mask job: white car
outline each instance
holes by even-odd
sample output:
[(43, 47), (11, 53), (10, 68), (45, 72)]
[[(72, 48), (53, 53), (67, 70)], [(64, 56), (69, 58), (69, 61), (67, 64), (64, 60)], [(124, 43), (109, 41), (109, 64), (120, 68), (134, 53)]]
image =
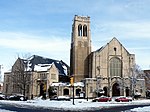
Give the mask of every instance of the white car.
[(70, 97), (66, 96), (58, 96), (54, 98), (49, 99), (51, 100), (64, 101), (70, 101)]

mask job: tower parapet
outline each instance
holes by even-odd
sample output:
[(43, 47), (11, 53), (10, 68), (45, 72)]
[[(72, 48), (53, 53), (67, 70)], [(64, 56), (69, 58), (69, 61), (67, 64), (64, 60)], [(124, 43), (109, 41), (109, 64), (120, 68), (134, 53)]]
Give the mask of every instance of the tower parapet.
[(90, 17), (89, 16), (85, 17), (87, 16), (81, 16), (75, 15), (74, 20), (85, 22), (90, 22)]

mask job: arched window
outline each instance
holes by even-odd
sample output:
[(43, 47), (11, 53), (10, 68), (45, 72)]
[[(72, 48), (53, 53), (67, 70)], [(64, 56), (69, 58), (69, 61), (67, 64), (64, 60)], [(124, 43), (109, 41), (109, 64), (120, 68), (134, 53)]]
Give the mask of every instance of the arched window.
[(110, 75), (113, 76), (118, 76), (122, 77), (122, 63), (120, 59), (115, 57), (116, 58), (112, 58), (110, 61)]
[(129, 94), (129, 90), (130, 91), (128, 87), (127, 86), (125, 92), (126, 90), (126, 95), (128, 98)]
[(64, 89), (63, 93), (64, 91), (64, 95), (69, 95), (69, 89)]
[(83, 27), (83, 36), (87, 36), (87, 26), (85, 24)]
[(6, 84), (6, 94), (8, 94), (8, 84)]
[(82, 25), (80, 23), (78, 26), (78, 36), (82, 36)]

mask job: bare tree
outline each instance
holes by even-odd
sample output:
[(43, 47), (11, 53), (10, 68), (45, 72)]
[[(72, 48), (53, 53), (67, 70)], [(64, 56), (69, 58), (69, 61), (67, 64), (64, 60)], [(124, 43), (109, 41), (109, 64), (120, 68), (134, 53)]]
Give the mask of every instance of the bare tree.
[(143, 71), (144, 73), (144, 77), (146, 82), (147, 88), (147, 90), (150, 90), (150, 85), (149, 87), (150, 83), (150, 70), (145, 70)]
[(32, 83), (32, 74), (29, 68), (29, 61), (28, 59), (24, 59), (18, 58), (14, 65), (12, 67), (12, 74), (11, 74), (13, 90), (14, 93), (20, 93), (24, 95), (25, 97), (28, 92), (29, 94), (29, 88)]
[[(142, 79), (144, 82), (145, 83), (144, 79), (145, 81), (145, 76), (143, 71), (141, 70), (140, 66), (135, 64), (131, 69), (131, 76), (130, 76), (132, 91), (132, 95), (134, 96), (138, 96), (140, 95), (136, 93), (140, 93), (136, 90), (136, 86), (137, 88), (139, 86), (144, 88), (146, 86), (141, 85), (143, 84)], [(138, 83), (139, 79), (141, 82), (142, 83)]]

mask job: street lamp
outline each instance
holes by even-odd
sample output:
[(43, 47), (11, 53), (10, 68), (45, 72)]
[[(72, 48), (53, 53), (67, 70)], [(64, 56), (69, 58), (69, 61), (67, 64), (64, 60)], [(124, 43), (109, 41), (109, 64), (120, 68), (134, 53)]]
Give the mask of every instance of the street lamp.
[(74, 84), (72, 85), (73, 89), (73, 105), (75, 105), (74, 100)]
[(88, 83), (86, 84), (87, 86), (87, 93), (86, 91), (87, 95), (87, 102), (88, 100)]
[(59, 89), (60, 85), (59, 83), (58, 86), (58, 91), (57, 98), (59, 95), (60, 87)]
[(70, 83), (73, 89), (73, 105), (75, 105), (74, 100), (74, 76), (70, 77)]

